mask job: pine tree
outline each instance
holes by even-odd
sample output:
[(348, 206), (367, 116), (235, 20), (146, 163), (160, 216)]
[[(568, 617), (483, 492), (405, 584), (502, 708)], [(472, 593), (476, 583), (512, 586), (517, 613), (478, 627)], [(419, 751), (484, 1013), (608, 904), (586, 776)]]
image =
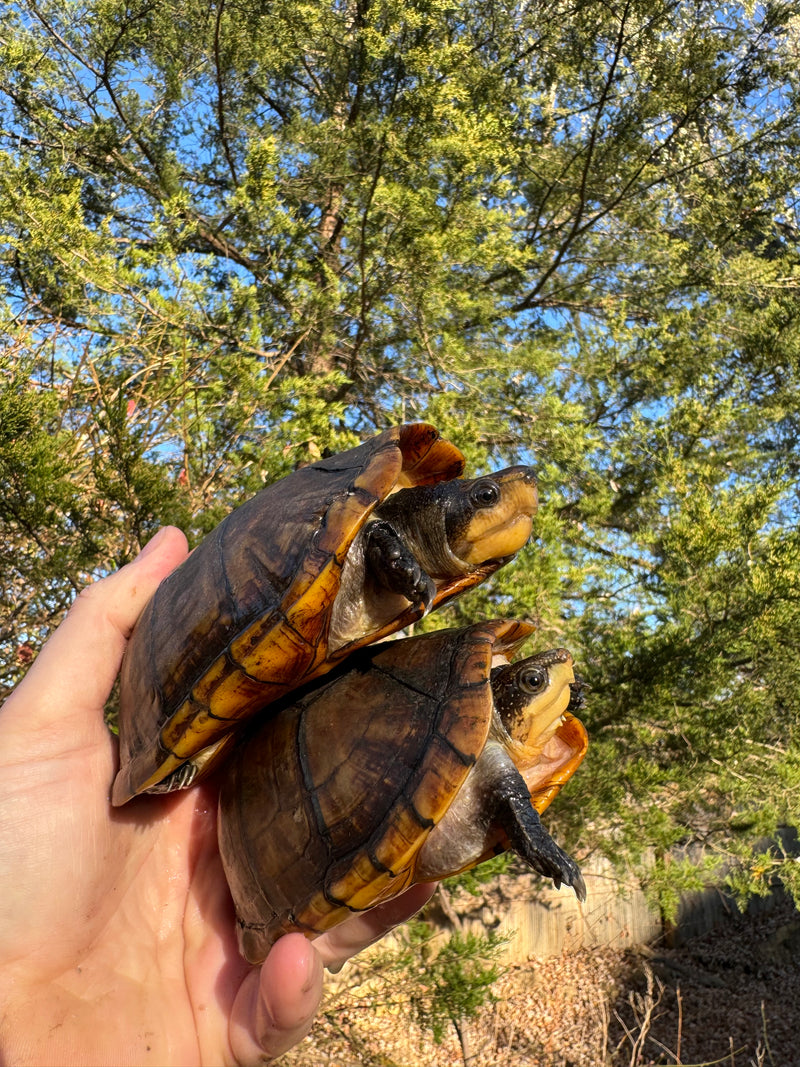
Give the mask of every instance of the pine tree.
[[(740, 856), (798, 816), (798, 412), (798, 18), (791, 4), (563, 3), (344, 0), (337, 4), (115, 0), (24, 0), (7, 8), (0, 31), (0, 324), (5, 344), (0, 382), (0, 546), (0, 683), (8, 690), (83, 582), (121, 563), (163, 522), (177, 522), (196, 540), (239, 500), (308, 458), (348, 445), (397, 420), (428, 418), (465, 450), (474, 471), (522, 460), (536, 464), (543, 500), (535, 539), (513, 570), (436, 620), (439, 625), (482, 614), (531, 616), (541, 645), (568, 644), (593, 690), (587, 714), (593, 749), (558, 807), (569, 842), (625, 854), (698, 836)], [(797, 892), (796, 865), (773, 853), (750, 863), (753, 889), (777, 873)]]

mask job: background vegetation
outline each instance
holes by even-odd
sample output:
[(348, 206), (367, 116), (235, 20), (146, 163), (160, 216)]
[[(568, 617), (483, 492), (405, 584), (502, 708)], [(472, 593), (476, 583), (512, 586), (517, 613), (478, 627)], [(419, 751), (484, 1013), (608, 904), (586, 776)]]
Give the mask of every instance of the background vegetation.
[[(753, 845), (799, 812), (800, 552), (798, 485), (800, 415), (800, 222), (798, 218), (800, 21), (795, 4), (600, 0), (291, 0), (19, 0), (3, 5), (0, 46), (0, 689), (9, 690), (84, 582), (126, 561), (162, 523), (177, 523), (196, 541), (238, 501), (323, 450), (349, 445), (394, 421), (428, 419), (464, 449), (475, 472), (525, 459), (538, 470), (543, 504), (534, 542), (509, 571), (436, 622), (499, 614), (535, 618), (539, 645), (567, 644), (592, 690), (586, 717), (592, 752), (548, 820), (572, 850), (601, 848), (618, 857), (701, 839), (713, 858), (744, 857), (741, 887), (761, 892), (776, 874), (800, 895), (796, 862)], [(665, 860), (653, 886), (667, 897), (687, 872)]]

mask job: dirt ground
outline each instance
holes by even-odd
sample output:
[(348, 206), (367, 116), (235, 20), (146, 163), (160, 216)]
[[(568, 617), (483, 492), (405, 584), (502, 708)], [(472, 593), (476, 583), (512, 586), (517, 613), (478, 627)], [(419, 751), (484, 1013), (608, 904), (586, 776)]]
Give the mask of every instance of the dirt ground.
[(723, 1065), (727, 1067), (800, 1067), (800, 916), (790, 902), (780, 902), (769, 913), (733, 919), (675, 949), (658, 943), (629, 953), (607, 949), (584, 950), (552, 959), (535, 959), (507, 970), (494, 986), (495, 1001), (463, 1028), (461, 1038), (452, 1026), (438, 1045), (411, 1023), (401, 992), (376, 983), (368, 968), (348, 966), (330, 987), (320, 1020), (308, 1040), (280, 1061), (282, 1067), (539, 1067), (649, 1067), (653, 1065)]
[[(692, 939), (680, 948), (653, 947), (628, 962), (629, 987), (617, 1009), (622, 1022), (635, 1032), (637, 1018), (641, 1018), (649, 978), (651, 1000), (657, 999), (641, 1060), (620, 1059), (620, 1063), (667, 1064), (723, 1063), (729, 1067), (800, 1067), (800, 916), (790, 901), (783, 901), (767, 914), (735, 918), (707, 934)], [(622, 1030), (620, 1019), (615, 1018), (615, 1036)]]

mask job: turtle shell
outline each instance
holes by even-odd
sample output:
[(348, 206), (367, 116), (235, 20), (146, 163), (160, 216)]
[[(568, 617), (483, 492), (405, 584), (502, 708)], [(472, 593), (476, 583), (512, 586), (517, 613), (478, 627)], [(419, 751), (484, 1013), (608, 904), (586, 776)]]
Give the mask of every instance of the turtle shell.
[[(120, 768), (112, 790), (112, 804), (121, 805), (137, 793), (180, 788), (182, 767), (218, 757), (227, 735), (242, 720), (331, 667), (353, 649), (397, 630), (420, 616), (423, 609), (410, 605), (389, 623), (332, 652), (328, 647), (328, 627), (347, 551), (376, 506), (395, 490), (456, 479), (463, 471), (465, 458), (432, 427), (421, 423), (391, 428), (353, 449), (302, 468), (265, 489), (229, 514), (158, 588), (136, 624), (122, 665), (119, 708)], [(435, 604), (481, 580), (494, 566), (460, 577), (438, 591)]]
[[(493, 716), (491, 669), (497, 657), (508, 659), (533, 631), (527, 622), (498, 621), (397, 640), (360, 651), (329, 677), (280, 707), (280, 714), (256, 725), (244, 734), (224, 770), (220, 793), (218, 827), (220, 851), (235, 905), (240, 950), (251, 963), (261, 962), (275, 938), (297, 929), (312, 937), (344, 920), (352, 911), (365, 910), (400, 893), (415, 881), (415, 863), (432, 830), (440, 823), (485, 747)], [(539, 781), (541, 810), (558, 791), (547, 784), (561, 773), (561, 785), (579, 762), (564, 735), (561, 752), (551, 747), (547, 772)], [(500, 844), (470, 861), (469, 867), (502, 848)]]

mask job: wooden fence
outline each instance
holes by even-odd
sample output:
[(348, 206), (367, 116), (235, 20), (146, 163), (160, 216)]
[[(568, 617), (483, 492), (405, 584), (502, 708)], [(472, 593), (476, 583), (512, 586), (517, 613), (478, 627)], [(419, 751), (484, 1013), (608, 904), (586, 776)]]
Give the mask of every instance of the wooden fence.
[[(621, 878), (606, 860), (597, 859), (582, 868), (588, 892), (585, 903), (578, 902), (571, 890), (536, 887), (534, 899), (516, 898), (462, 917), (462, 929), (482, 933), (489, 927), (508, 938), (504, 954), (505, 962), (522, 962), (534, 957), (548, 957), (596, 946), (609, 946), (622, 949), (661, 940), (675, 946), (740, 914), (733, 899), (716, 888), (682, 895), (675, 922), (665, 923), (660, 913), (649, 904), (634, 875)], [(747, 911), (754, 912), (771, 909), (781, 894), (752, 900)], [(522, 876), (527, 884), (534, 884)]]

